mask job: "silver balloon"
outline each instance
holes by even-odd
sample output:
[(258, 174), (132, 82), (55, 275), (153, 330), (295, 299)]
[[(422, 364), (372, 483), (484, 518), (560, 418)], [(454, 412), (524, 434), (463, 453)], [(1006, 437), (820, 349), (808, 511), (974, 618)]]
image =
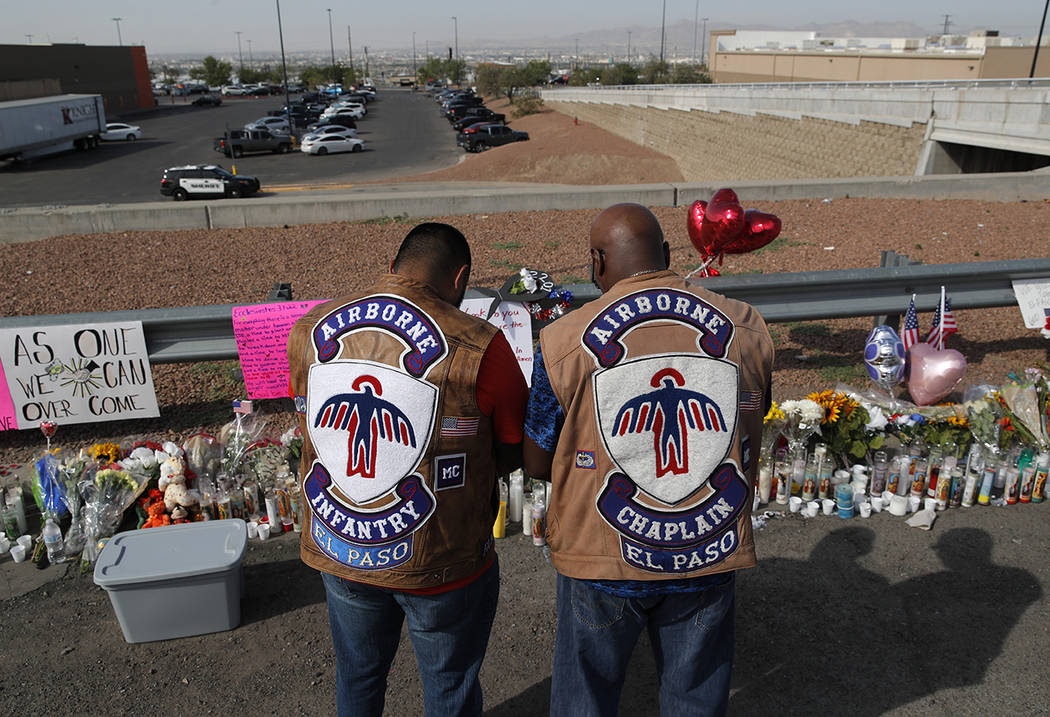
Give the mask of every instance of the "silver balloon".
[(864, 356), (866, 366), (869, 376), (875, 383), (888, 392), (892, 392), (892, 387), (898, 384), (902, 379), (905, 367), (905, 352), (903, 343), (897, 333), (891, 326), (881, 325), (873, 329), (866, 340)]

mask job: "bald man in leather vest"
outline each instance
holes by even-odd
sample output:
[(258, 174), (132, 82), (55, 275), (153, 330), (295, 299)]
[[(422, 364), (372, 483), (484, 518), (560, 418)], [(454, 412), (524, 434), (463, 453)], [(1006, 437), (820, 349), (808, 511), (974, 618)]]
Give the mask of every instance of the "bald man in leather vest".
[(558, 579), (558, 618), (551, 700), (551, 715), (615, 715), (629, 659), (642, 628), (648, 630), (658, 670), (661, 715), (725, 714), (733, 652), (734, 570), (755, 565), (750, 513), (763, 418), (769, 402), (773, 344), (762, 317), (750, 306), (688, 283), (669, 269), (669, 249), (656, 218), (643, 206), (620, 203), (599, 214), (589, 231), (592, 277), (604, 296), (561, 318), (541, 331), (526, 419), (525, 465), (534, 477), (551, 477), (553, 488), (546, 533)]

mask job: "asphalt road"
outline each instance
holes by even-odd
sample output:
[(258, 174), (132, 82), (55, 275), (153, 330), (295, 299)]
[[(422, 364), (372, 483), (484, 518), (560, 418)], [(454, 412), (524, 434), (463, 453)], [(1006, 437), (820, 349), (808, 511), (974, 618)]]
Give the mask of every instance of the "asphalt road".
[(264, 187), (260, 199), (276, 194), (271, 188), (346, 185), (364, 181), (380, 181), (452, 166), (463, 156), (455, 144), (455, 136), (429, 95), (396, 89), (381, 89), (378, 100), (369, 104), (368, 116), (358, 122), (358, 134), (367, 147), (363, 153), (313, 156), (300, 153), (247, 155), (233, 161), (212, 149), (214, 137), (222, 135), (227, 126), (234, 130), (283, 106), (283, 97), (266, 97), (255, 99), (225, 98), (221, 107), (193, 107), (176, 98), (176, 105), (162, 104), (154, 110), (119, 119), (143, 128), (143, 139), (132, 142), (108, 142), (91, 151), (65, 153), (37, 160), (28, 166), (0, 162), (0, 207), (9, 207), (129, 203), (161, 200), (159, 188), (162, 172), (167, 167), (191, 164), (218, 163), (228, 168), (234, 164), (238, 173), (257, 176)]

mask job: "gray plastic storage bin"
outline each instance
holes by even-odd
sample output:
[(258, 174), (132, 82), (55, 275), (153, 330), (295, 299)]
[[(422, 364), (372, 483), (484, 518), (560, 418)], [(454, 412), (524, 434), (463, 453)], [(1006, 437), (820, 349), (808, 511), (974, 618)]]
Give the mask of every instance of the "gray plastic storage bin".
[(94, 571), (94, 582), (107, 591), (126, 641), (132, 643), (156, 641), (228, 630), (239, 625), (242, 584), (241, 564), (247, 540), (244, 520), (233, 519), (182, 524), (120, 533), (111, 539), (99, 556)]

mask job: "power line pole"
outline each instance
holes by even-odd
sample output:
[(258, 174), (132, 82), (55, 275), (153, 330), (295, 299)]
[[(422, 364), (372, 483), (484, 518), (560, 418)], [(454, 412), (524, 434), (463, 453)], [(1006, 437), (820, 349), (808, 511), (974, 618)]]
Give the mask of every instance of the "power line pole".
[(115, 22), (118, 36), (118, 45), (122, 46), (122, 40), (120, 28), (120, 23), (123, 18), (119, 17), (115, 17), (111, 19)]
[[(282, 27), (279, 0), (275, 0), (276, 6), (278, 25), (284, 85), (286, 104), (285, 103), (286, 117), (289, 128), (289, 133), (294, 133), (294, 127), (290, 113), (291, 106), (290, 103), (290, 97), (287, 68), (283, 39), (283, 31)], [(295, 140), (293, 134), (293, 145)]]
[(627, 32), (627, 53), (626, 60), (628, 64), (631, 62), (631, 35), (632, 33), (629, 29)]
[(699, 8), (699, 0), (696, 0), (694, 15), (694, 33), (692, 53), (694, 62), (697, 62), (697, 57), (696, 53), (697, 47), (697, 32), (699, 28), (698, 16)]
[(701, 64), (706, 67), (706, 42), (707, 36), (706, 29), (706, 25), (709, 18), (705, 17), (702, 20), (703, 24), (701, 57), (702, 59)]
[(241, 43), (241, 31), (235, 31), (235, 35), (237, 36), (238, 49), (239, 57), (239, 63), (240, 71), (244, 72), (243, 71), (244, 67), (243, 59), (243, 55)]
[(412, 37), (413, 59), (413, 71), (412, 69), (413, 83), (417, 80), (418, 71), (418, 67), (416, 51), (416, 32), (412, 32)]
[(1047, 11), (1050, 6), (1050, 0), (1047, 0), (1045, 4), (1039, 31), (1034, 50), (1032, 65), (1030, 71), (1029, 78), (1034, 77), (1039, 50), (1047, 15)]
[(458, 20), (456, 16), (451, 16), (454, 26), (454, 35), (455, 57), (458, 61), (459, 57), (458, 44)]
[(330, 77), (330, 81), (334, 82), (335, 68), (336, 67), (334, 51), (334, 42), (332, 28), (331, 8), (327, 8), (330, 34), (331, 67)]
[(952, 23), (950, 21), (950, 15), (946, 14), (944, 16), (944, 22), (943, 35), (949, 35), (949, 29)]
[(253, 66), (252, 45), (252, 40), (248, 39), (247, 41), (249, 49), (249, 68), (253, 70)]
[(349, 62), (351, 72), (353, 75), (354, 69), (353, 58), (352, 54), (351, 31), (351, 26), (348, 24), (347, 28), (348, 50)]
[(661, 64), (663, 63), (665, 50), (665, 32), (666, 10), (666, 0), (663, 0), (663, 6), (661, 26), (660, 54), (659, 59)]

